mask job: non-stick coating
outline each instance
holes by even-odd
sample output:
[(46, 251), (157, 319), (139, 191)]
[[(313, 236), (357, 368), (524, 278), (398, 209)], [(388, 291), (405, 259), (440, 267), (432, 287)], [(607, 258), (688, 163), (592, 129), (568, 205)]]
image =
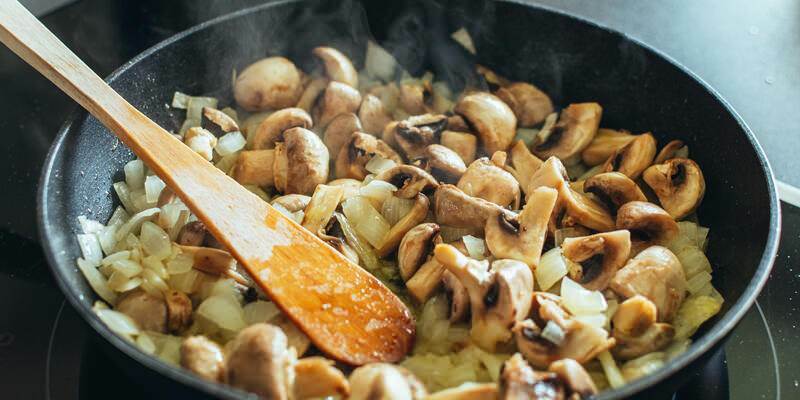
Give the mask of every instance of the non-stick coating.
[[(680, 383), (690, 366), (699, 364), (702, 356), (720, 343), (749, 308), (766, 279), (775, 254), (779, 227), (779, 209), (768, 163), (750, 131), (730, 107), (704, 83), (682, 67), (629, 37), (558, 12), (510, 2), (496, 1), (449, 5), (408, 2), (365, 2), (366, 13), (326, 1), (273, 3), (238, 12), (195, 27), (150, 49), (115, 72), (108, 82), (135, 106), (167, 129), (176, 129), (182, 115), (166, 106), (175, 90), (193, 94), (210, 93), (229, 99), (230, 72), (266, 55), (286, 55), (307, 67), (309, 49), (326, 43), (345, 50), (361, 63), (366, 32), (358, 21), (369, 20), (373, 35), (398, 54), (414, 73), (429, 68), (457, 84), (471, 81), (457, 65), (473, 61), (467, 53), (442, 41), (449, 33), (465, 25), (475, 38), (479, 62), (517, 80), (532, 82), (551, 95), (555, 103), (562, 106), (572, 102), (597, 101), (604, 107), (602, 126), (627, 129), (636, 133), (652, 131), (662, 146), (668, 139), (681, 139), (689, 145), (691, 157), (702, 167), (707, 183), (706, 196), (699, 211), (701, 225), (711, 227), (708, 255), (715, 268), (714, 283), (726, 299), (722, 314), (704, 329), (690, 349), (660, 371), (615, 391), (603, 393), (600, 398), (626, 397), (642, 391), (669, 388)], [(73, 263), (81, 255), (75, 236), (79, 214), (105, 222), (117, 202), (110, 185), (122, 178), (122, 166), (134, 156), (95, 119), (79, 112), (64, 126), (52, 148), (42, 176), (39, 200), (42, 240), (54, 274), (70, 303), (116, 350), (111, 353), (138, 379), (156, 379), (151, 387), (160, 394), (192, 391), (218, 397), (238, 397), (242, 393), (204, 382), (186, 372), (171, 367), (136, 350), (134, 346), (111, 333), (90, 310), (96, 297)], [(185, 385), (169, 384), (170, 378)]]

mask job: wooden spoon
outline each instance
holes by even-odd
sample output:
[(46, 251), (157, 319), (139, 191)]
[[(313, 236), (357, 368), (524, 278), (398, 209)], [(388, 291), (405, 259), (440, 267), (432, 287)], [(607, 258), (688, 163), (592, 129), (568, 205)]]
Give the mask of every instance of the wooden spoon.
[(357, 365), (373, 362), (397, 362), (410, 350), (415, 332), (413, 318), (405, 305), (377, 279), (240, 185), (193, 151), (136, 109), (111, 88), (19, 3), (13, 0), (0, 0), (0, 40), (108, 127), (170, 187), (244, 267), (252, 278), (317, 347), (331, 357), (348, 364)]

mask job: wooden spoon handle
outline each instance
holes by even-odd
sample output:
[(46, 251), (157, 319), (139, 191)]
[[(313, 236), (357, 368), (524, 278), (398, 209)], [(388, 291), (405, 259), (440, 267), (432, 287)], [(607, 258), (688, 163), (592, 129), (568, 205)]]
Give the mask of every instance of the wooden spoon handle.
[(310, 338), (317, 347), (335, 359), (351, 364), (361, 364), (374, 361), (398, 361), (410, 349), (414, 334), (413, 320), (406, 306), (374, 277), (325, 244), (314, 235), (287, 218), (216, 168), (136, 109), (112, 89), (20, 4), (13, 0), (0, 0), (0, 40), (80, 104), (112, 131), (162, 179), (206, 225), (213, 235), (226, 246), (265, 292)]

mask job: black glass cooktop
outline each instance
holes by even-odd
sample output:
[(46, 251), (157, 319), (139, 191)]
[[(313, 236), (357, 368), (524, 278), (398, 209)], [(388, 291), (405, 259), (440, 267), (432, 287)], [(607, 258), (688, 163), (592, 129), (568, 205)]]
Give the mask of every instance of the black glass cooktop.
[[(0, 139), (0, 183), (3, 191), (0, 212), (0, 360), (0, 397), (11, 399), (118, 399), (153, 398), (158, 394), (127, 378), (101, 351), (100, 340), (66, 303), (51, 277), (39, 246), (35, 220), (35, 194), (39, 172), (48, 147), (63, 120), (77, 106), (5, 49), (0, 49)], [(662, 50), (700, 75), (726, 97), (754, 130), (765, 149), (780, 180), (800, 186), (800, 174), (795, 153), (800, 147), (800, 74), (800, 2), (792, 0), (730, 1), (721, 6), (715, 1), (640, 2), (636, 0), (612, 0), (601, 2), (546, 0), (543, 4), (572, 12), (627, 33)], [(664, 399), (800, 399), (800, 270), (800, 208), (783, 202), (783, 237), (773, 273), (755, 306), (749, 311), (724, 348), (678, 394), (664, 393)], [(260, 1), (120, 1), (79, 0), (42, 16), (47, 25), (101, 75), (106, 75), (150, 45), (197, 23)]]

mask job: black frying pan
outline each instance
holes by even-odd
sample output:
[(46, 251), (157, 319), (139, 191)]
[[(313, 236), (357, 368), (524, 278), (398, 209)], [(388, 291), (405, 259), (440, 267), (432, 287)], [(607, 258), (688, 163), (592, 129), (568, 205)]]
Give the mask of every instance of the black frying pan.
[[(516, 80), (531, 81), (551, 95), (555, 104), (597, 100), (604, 108), (602, 126), (654, 133), (661, 146), (670, 138), (686, 141), (707, 180), (706, 196), (699, 211), (701, 224), (711, 227), (708, 255), (715, 268), (714, 283), (726, 299), (722, 312), (698, 333), (690, 349), (657, 372), (615, 391), (604, 392), (598, 398), (617, 398), (657, 391), (672, 392), (719, 347), (753, 302), (767, 278), (776, 252), (779, 234), (779, 206), (769, 165), (753, 134), (724, 100), (700, 79), (680, 65), (642, 43), (605, 28), (559, 12), (511, 2), (495, 1), (448, 5), (404, 1), (355, 3), (291, 1), (261, 5), (206, 22), (159, 44), (122, 66), (107, 81), (136, 107), (167, 129), (176, 128), (181, 116), (165, 107), (175, 90), (191, 93), (210, 93), (228, 100), (231, 72), (267, 55), (284, 54), (307, 68), (311, 48), (324, 44), (340, 48), (360, 63), (367, 35), (367, 20), (375, 38), (392, 51), (413, 74), (430, 68), (457, 87), (475, 82), (465, 67), (476, 61)], [(65, 124), (51, 149), (42, 175), (39, 196), (39, 220), (43, 243), (56, 280), (74, 308), (99, 333), (113, 358), (156, 396), (188, 395), (239, 398), (244, 393), (203, 381), (188, 373), (160, 362), (112, 333), (90, 310), (96, 297), (73, 263), (80, 253), (75, 236), (79, 214), (105, 222), (117, 204), (110, 185), (123, 178), (122, 167), (134, 155), (95, 119), (80, 111)], [(463, 25), (472, 33), (478, 52), (477, 60), (445, 38)]]

